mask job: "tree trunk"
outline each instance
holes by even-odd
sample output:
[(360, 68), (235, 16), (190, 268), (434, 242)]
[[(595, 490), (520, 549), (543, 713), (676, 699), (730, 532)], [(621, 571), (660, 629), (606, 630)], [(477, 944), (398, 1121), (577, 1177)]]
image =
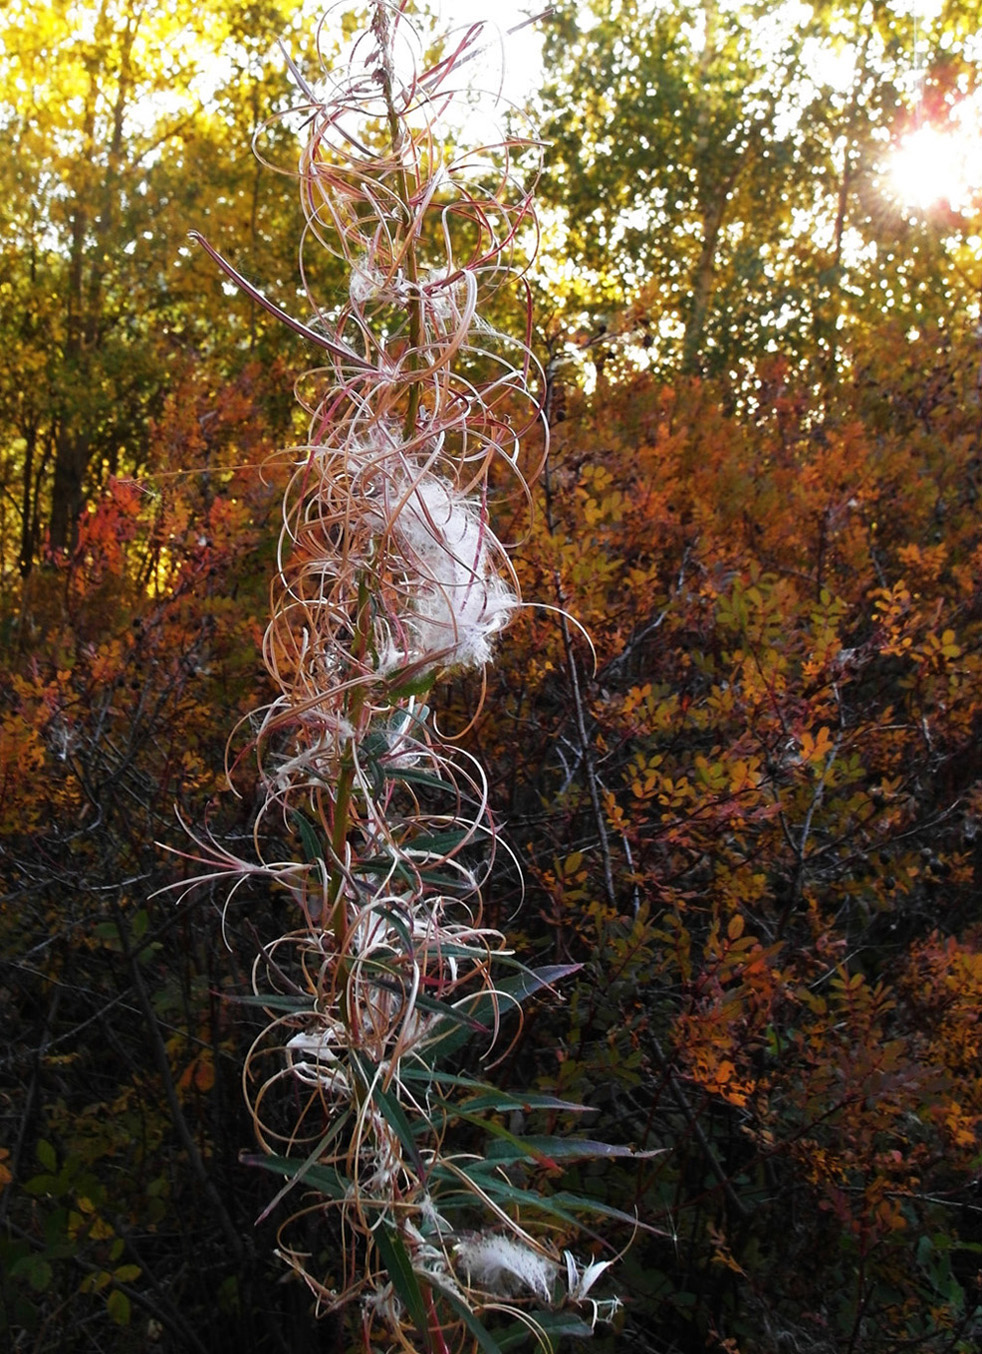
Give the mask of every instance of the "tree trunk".
[(727, 184), (721, 186), (719, 193), (703, 213), (702, 244), (692, 283), (690, 307), (686, 316), (682, 353), (682, 370), (687, 374), (696, 374), (702, 369), (702, 352), (707, 314), (713, 292), (716, 256), (729, 188)]
[(37, 448), (37, 426), (33, 425), (25, 430), (25, 448), (23, 466), (23, 480), (21, 498), (21, 537), (19, 555), (19, 568), (22, 576), (26, 576), (30, 570), (33, 558), (35, 539), (35, 520), (37, 507), (35, 496), (32, 492)]
[(49, 536), (49, 544), (53, 552), (72, 548), (77, 538), (77, 521), (83, 505), (83, 493), (84, 477), (90, 454), (90, 437), (86, 434), (65, 430), (58, 433), (56, 440)]
[[(702, 230), (700, 252), (691, 283), (691, 301), (686, 314), (682, 348), (682, 371), (688, 375), (701, 372), (706, 321), (714, 288), (714, 275), (720, 235), (729, 196), (739, 172), (739, 158), (732, 169), (717, 182), (716, 148), (712, 144), (712, 133), (708, 103), (700, 104), (695, 145), (695, 164)], [(704, 43), (699, 63), (699, 80), (704, 89), (710, 88), (714, 67), (720, 55), (717, 44), (719, 16), (717, 0), (704, 0), (702, 8), (704, 23)]]

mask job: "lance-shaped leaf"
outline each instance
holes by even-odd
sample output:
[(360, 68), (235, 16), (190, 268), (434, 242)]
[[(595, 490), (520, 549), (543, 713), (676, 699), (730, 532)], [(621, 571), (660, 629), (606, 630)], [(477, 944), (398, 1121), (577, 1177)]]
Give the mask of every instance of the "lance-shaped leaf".
[(636, 1216), (594, 1198), (564, 1191), (549, 1195), (513, 1184), (497, 1169), (502, 1163), (488, 1163), (482, 1160), (445, 1159), (430, 1169), (431, 1188), (444, 1185), (451, 1187), (439, 1192), (440, 1210), (448, 1214), (454, 1207), (472, 1209), (475, 1197), (491, 1202), (504, 1219), (509, 1205), (525, 1210), (534, 1210), (584, 1230), (581, 1215), (586, 1214), (607, 1217), (654, 1234), (662, 1234), (659, 1229), (639, 1221)]
[(408, 1253), (402, 1240), (395, 1228), (387, 1219), (381, 1218), (373, 1230), (372, 1236), (394, 1289), (407, 1310), (426, 1351), (431, 1351), (433, 1347), (424, 1299)]
[(241, 1153), (239, 1160), (244, 1165), (255, 1166), (292, 1179), (300, 1175), (305, 1185), (318, 1190), (332, 1200), (343, 1200), (349, 1194), (350, 1182), (331, 1166), (321, 1165), (306, 1166), (303, 1161), (274, 1155), (264, 1156), (252, 1153)]
[(451, 1308), (474, 1337), (484, 1354), (502, 1354), (501, 1347), (494, 1336), (472, 1310), (450, 1286), (442, 1281), (438, 1275), (432, 1275), (431, 1280), (433, 1288), (438, 1290)]
[[(539, 1339), (540, 1347), (550, 1352), (557, 1347), (558, 1341), (566, 1337), (584, 1339), (593, 1336), (593, 1328), (573, 1312), (540, 1312), (536, 1311), (527, 1313), (527, 1319), (514, 1322), (494, 1334), (498, 1348), (505, 1354), (527, 1343), (531, 1336)], [(548, 1343), (543, 1347), (540, 1333)]]
[[(515, 976), (496, 983), (494, 995), (484, 992), (462, 999), (457, 1008), (466, 1010), (471, 1018), (490, 1025), (494, 1022), (497, 1013), (504, 1014), (511, 1005), (520, 1005), (532, 995), (579, 971), (581, 964), (550, 965), (532, 969), (519, 966), (519, 971)], [(428, 1057), (442, 1059), (466, 1044), (468, 1033), (441, 1021), (433, 1028), (428, 1038)]]
[(619, 1158), (648, 1159), (661, 1155), (665, 1149), (650, 1149), (639, 1151), (628, 1146), (619, 1144), (609, 1144), (593, 1140), (540, 1135), (524, 1135), (514, 1140), (520, 1150), (519, 1154), (505, 1141), (497, 1141), (490, 1144), (486, 1153), (486, 1159), (496, 1164), (509, 1163), (520, 1160), (522, 1156), (536, 1156), (559, 1157), (569, 1160), (596, 1158)]
[(325, 859), (324, 848), (318, 837), (315, 829), (308, 819), (301, 812), (294, 810), (289, 815), (292, 826), (296, 829), (301, 840), (305, 858), (311, 864)]
[[(421, 1182), (426, 1179), (426, 1169), (420, 1155), (413, 1127), (397, 1098), (382, 1087), (378, 1070), (367, 1057), (354, 1050), (353, 1057), (358, 1067), (366, 1090), (386, 1121), (396, 1134), (403, 1148), (408, 1154)], [(429, 1126), (424, 1123), (419, 1126), (422, 1131)]]

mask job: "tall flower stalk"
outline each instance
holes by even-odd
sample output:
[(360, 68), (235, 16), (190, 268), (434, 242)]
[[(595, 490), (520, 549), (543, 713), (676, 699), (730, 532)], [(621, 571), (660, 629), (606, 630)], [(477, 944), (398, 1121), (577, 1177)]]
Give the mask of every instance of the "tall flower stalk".
[[(522, 438), (539, 417), (532, 386), (540, 376), (525, 342), (504, 338), (481, 318), (488, 297), (521, 277), (520, 246), (535, 235), (532, 199), (539, 147), (515, 138), (460, 154), (441, 141), (436, 124), (451, 102), (454, 71), (474, 53), (481, 29), (474, 26), (429, 67), (401, 61), (398, 49), (416, 50), (401, 5), (376, 3), (344, 66), (325, 70), (322, 96), (289, 61), (304, 101), (305, 133), (299, 168), (305, 247), (329, 250), (347, 267), (347, 297), (309, 323), (281, 317), (322, 351), (321, 398), (311, 403), (309, 443), (295, 452), (263, 658), (280, 694), (259, 716), (255, 741), (265, 799), (255, 833), (259, 863), (240, 860), (202, 840), (206, 877), (259, 878), (286, 890), (296, 907), (294, 928), (260, 953), (253, 982), (269, 1022), (247, 1057), (245, 1084), (265, 1165), (284, 1181), (271, 1206), (292, 1206), (279, 1232), (279, 1253), (313, 1291), (319, 1311), (355, 1304), (363, 1349), (492, 1350), (530, 1334), (545, 1348), (558, 1333), (586, 1334), (618, 1304), (591, 1296), (610, 1259), (582, 1265), (565, 1246), (588, 1199), (537, 1192), (531, 1178), (552, 1158), (614, 1151), (597, 1144), (515, 1136), (501, 1118), (517, 1111), (581, 1109), (546, 1095), (507, 1093), (457, 1070), (456, 1055), (468, 1040), (482, 1040), (486, 1053), (525, 999), (571, 970), (525, 968), (485, 922), (482, 893), (492, 872), (496, 834), (481, 766), (441, 737), (425, 702), (447, 671), (483, 667), (519, 602), (516, 580), (488, 518), (488, 474), (501, 465), (527, 490), (520, 467)], [(260, 842), (285, 831), (298, 858), (268, 862)], [(269, 304), (206, 244), (216, 261), (261, 304)]]

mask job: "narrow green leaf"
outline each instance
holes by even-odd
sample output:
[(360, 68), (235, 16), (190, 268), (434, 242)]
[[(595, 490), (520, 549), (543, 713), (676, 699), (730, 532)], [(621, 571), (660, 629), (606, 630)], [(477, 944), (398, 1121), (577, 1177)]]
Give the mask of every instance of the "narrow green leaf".
[(318, 1169), (317, 1164), (318, 1160), (335, 1138), (339, 1136), (347, 1125), (352, 1116), (350, 1111), (346, 1109), (337, 1117), (332, 1125), (303, 1161), (299, 1163), (294, 1174), (269, 1202), (258, 1217), (257, 1222), (261, 1222), (272, 1213), (285, 1195), (298, 1184), (306, 1179), (311, 1169)]
[[(333, 1199), (340, 1200), (346, 1197), (350, 1183), (332, 1167), (315, 1165), (303, 1171), (303, 1183)], [(239, 1158), (243, 1165), (256, 1166), (282, 1176), (294, 1177), (302, 1170), (304, 1163), (290, 1158), (244, 1153)]]
[(354, 1057), (359, 1066), (366, 1088), (370, 1088), (371, 1098), (378, 1106), (383, 1116), (395, 1132), (401, 1144), (409, 1155), (420, 1182), (426, 1181), (427, 1170), (419, 1153), (412, 1127), (404, 1110), (396, 1097), (384, 1090), (376, 1076), (376, 1069), (369, 1059), (354, 1051)]
[[(548, 1339), (550, 1349), (554, 1349), (557, 1341), (563, 1337), (588, 1338), (594, 1334), (593, 1328), (572, 1312), (528, 1312), (529, 1319), (535, 1322)], [(500, 1350), (505, 1354), (510, 1350), (517, 1348), (531, 1338), (535, 1338), (536, 1334), (525, 1322), (517, 1321), (495, 1334)]]
[[(479, 1022), (464, 1012), (459, 1011), (446, 1003), (430, 997), (423, 993), (417, 993), (414, 999), (414, 1004), (422, 1010), (439, 1015), (451, 1023), (462, 1026), (470, 1033), (490, 1033), (490, 1027)], [(381, 989), (394, 992), (398, 994), (404, 990), (401, 984), (387, 982), (380, 978), (375, 981)], [(428, 1076), (425, 1080), (432, 1080)]]
[[(389, 688), (388, 693), (389, 698), (394, 700), (427, 694), (435, 683), (435, 673), (431, 668), (426, 671)], [(421, 722), (428, 712), (424, 705), (421, 713), (415, 717), (415, 722)], [(393, 681), (398, 682), (398, 677), (394, 673)]]
[(375, 762), (388, 751), (390, 744), (389, 734), (380, 730), (372, 730), (367, 733), (360, 742), (358, 749), (358, 759), (360, 764), (366, 764), (370, 761)]
[(464, 896), (471, 892), (471, 885), (465, 881), (458, 875), (453, 875), (436, 870), (424, 869), (419, 869), (417, 873), (420, 880), (429, 887), (445, 895), (453, 896), (457, 895)]
[(236, 995), (227, 995), (226, 1000), (233, 1003), (264, 1008), (285, 1013), (310, 1013), (314, 1010), (313, 1002), (310, 996), (293, 996), (277, 994), (266, 994), (256, 995), (252, 994)]
[(392, 855), (367, 857), (358, 861), (357, 868), (358, 874), (377, 875), (386, 877), (390, 875), (413, 887), (420, 881), (444, 894), (454, 895), (458, 894), (462, 895), (471, 891), (471, 885), (463, 881), (460, 876), (421, 867), (415, 862), (411, 868), (407, 862)]
[(412, 938), (404, 917), (392, 908), (384, 906), (377, 906), (371, 910), (384, 919), (397, 933), (405, 946), (407, 953), (411, 954), (414, 949)]
[[(505, 1147), (499, 1142), (491, 1143), (485, 1154), (485, 1160), (493, 1160), (498, 1164), (519, 1161), (530, 1158), (547, 1167), (556, 1167), (557, 1163), (552, 1158), (552, 1154), (547, 1153), (527, 1139), (518, 1137), (502, 1126), (477, 1114), (469, 1113), (468, 1108), (443, 1102), (455, 1117), (478, 1126), (491, 1136), (503, 1140)], [(563, 1143), (564, 1139), (555, 1139), (559, 1143)]]
[(453, 1086), (485, 1092), (489, 1090), (487, 1083), (463, 1075), (449, 1073), (427, 1067), (413, 1067), (408, 1065), (400, 1068), (400, 1078), (403, 1080), (443, 1086)]
[[(541, 1155), (572, 1160), (617, 1157), (621, 1158), (648, 1159), (660, 1155), (664, 1149), (637, 1151), (625, 1145), (613, 1145), (591, 1140), (543, 1135), (525, 1135), (515, 1140), (521, 1149), (521, 1155)], [(493, 1142), (487, 1149), (486, 1158), (500, 1164), (520, 1159), (499, 1142)]]
[(662, 1230), (638, 1220), (636, 1215), (603, 1203), (597, 1199), (564, 1191), (560, 1191), (542, 1202), (579, 1213), (586, 1212), (616, 1220), (656, 1235), (666, 1235)]
[(526, 1112), (537, 1109), (541, 1109), (568, 1112), (590, 1112), (595, 1108), (576, 1102), (570, 1102), (548, 1094), (512, 1092), (499, 1092), (488, 1086), (486, 1093), (465, 1102), (463, 1108), (472, 1113), (487, 1110), (499, 1112), (518, 1110)]
[(470, 824), (456, 828), (448, 829), (442, 832), (426, 834), (411, 838), (403, 844), (403, 849), (408, 853), (423, 853), (430, 855), (442, 856), (457, 849), (466, 842), (468, 845), (477, 844), (488, 839), (490, 835), (488, 829), (478, 825)]
[[(487, 1162), (469, 1160), (465, 1162), (454, 1161), (454, 1171), (436, 1164), (430, 1168), (430, 1182), (460, 1186), (463, 1179), (472, 1184), (475, 1193), (479, 1191), (501, 1205), (516, 1204), (526, 1209), (536, 1210), (582, 1228), (581, 1214), (587, 1213), (610, 1218), (655, 1234), (661, 1234), (659, 1229), (639, 1221), (634, 1215), (589, 1197), (562, 1191), (547, 1196), (531, 1189), (513, 1185), (500, 1172), (501, 1161)], [(444, 1212), (452, 1206), (471, 1206), (474, 1200), (464, 1189), (439, 1194), (439, 1206)]]
[(390, 780), (416, 784), (429, 788), (448, 792), (452, 792), (454, 787), (448, 782), (434, 774), (407, 767), (385, 767), (386, 778)]
[(391, 873), (405, 882), (414, 883), (413, 873), (391, 855), (378, 856), (366, 857), (358, 860), (357, 869), (359, 874), (381, 875), (387, 876)]
[[(516, 975), (495, 984), (499, 1013), (504, 1015), (512, 1004), (519, 1005), (536, 992), (579, 971), (582, 964), (552, 965), (532, 969), (520, 965)], [(467, 1032), (450, 1028), (443, 1030), (438, 1024), (428, 1037), (427, 1046), (432, 1055), (442, 1058), (460, 1048), (469, 1039)], [(490, 1025), (494, 1020), (495, 998), (482, 991), (459, 1002), (456, 1009), (465, 1010), (475, 1020)]]
[[(449, 943), (439, 945), (439, 952), (441, 957), (451, 957), (465, 959), (476, 959), (484, 962), (487, 958), (487, 949), (479, 946), (471, 946)], [(495, 962), (507, 963), (508, 956), (501, 955), (495, 955)]]
[(532, 969), (519, 965), (521, 971), (516, 979), (511, 980), (503, 987), (516, 1001), (521, 1002), (546, 986), (550, 986), (580, 971), (584, 965), (577, 963), (572, 964), (547, 965)]
[(405, 867), (402, 862), (411, 860), (415, 863), (417, 857), (442, 859), (447, 857), (464, 845), (473, 845), (486, 841), (490, 835), (489, 830), (481, 826), (469, 825), (465, 827), (449, 829), (443, 832), (424, 834), (411, 838), (400, 844), (396, 851), (366, 858), (358, 861), (358, 871), (371, 873), (397, 871)]
[(428, 1275), (432, 1287), (439, 1290), (451, 1307), (468, 1328), (486, 1354), (502, 1354), (501, 1348), (494, 1337), (474, 1313), (453, 1290), (443, 1284), (437, 1275)]
[[(391, 952), (367, 956), (359, 960), (359, 970), (370, 976), (376, 987), (406, 999), (408, 986), (407, 967), (401, 962), (403, 958), (396, 952)], [(476, 1033), (489, 1033), (489, 1027), (458, 1008), (420, 991), (413, 998), (414, 1004), (427, 1012), (439, 1015), (454, 1024), (459, 1024)], [(408, 951), (412, 951), (413, 943), (401, 919), (385, 910), (378, 909), (378, 913), (386, 918), (403, 935)], [(450, 947), (441, 947), (440, 952), (442, 958), (450, 957)], [(400, 962), (393, 965), (389, 957)]]
[[(526, 1111), (540, 1109), (570, 1112), (590, 1112), (595, 1108), (542, 1093), (498, 1090), (486, 1082), (464, 1075), (451, 1073), (432, 1068), (403, 1065), (400, 1070), (400, 1080), (444, 1087), (456, 1087), (479, 1093), (459, 1104), (444, 1097), (443, 1106), (453, 1114), (459, 1107), (469, 1112), (488, 1110), (503, 1112), (514, 1110)], [(486, 1031), (486, 1027), (478, 1027)]]
[(373, 1229), (372, 1235), (393, 1286), (404, 1305), (426, 1349), (432, 1351), (432, 1345), (426, 1308), (416, 1275), (403, 1242), (393, 1225), (383, 1218)]
[(308, 863), (314, 863), (325, 859), (323, 847), (314, 827), (304, 815), (296, 810), (292, 810), (289, 816), (291, 823), (298, 833)]

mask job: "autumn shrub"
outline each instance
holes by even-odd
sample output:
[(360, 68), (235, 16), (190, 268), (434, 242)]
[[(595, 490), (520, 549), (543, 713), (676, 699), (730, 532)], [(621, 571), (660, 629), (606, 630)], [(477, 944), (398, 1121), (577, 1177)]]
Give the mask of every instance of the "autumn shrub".
[[(496, 327), (515, 297), (507, 268), (526, 202), (516, 177), (539, 151), (511, 143), (460, 164), (426, 197), (443, 147), (417, 118), (402, 141), (392, 122), (456, 76), (426, 59), (387, 92), (381, 31), (363, 41), (361, 85), (331, 101), (298, 60), (309, 138), (303, 176), (313, 274), (350, 280), (297, 334), (323, 353), (327, 371), (298, 385), (311, 422), (297, 449), (267, 461), (293, 435), (281, 406), (292, 372), (217, 368), (203, 351), (158, 411), (149, 464), (133, 435), (71, 532), (0, 601), (0, 939), (6, 1046), (0, 1078), (0, 1331), (16, 1349), (262, 1351), (373, 1344), (493, 1348), (590, 1329), (612, 1254), (634, 1238), (618, 1268), (619, 1328), (593, 1334), (600, 1350), (971, 1354), (979, 1345), (979, 1034), (982, 856), (978, 349), (960, 316), (866, 315), (837, 357), (764, 355), (728, 379), (665, 383), (633, 370), (629, 343), (605, 334), (592, 396), (553, 359), (540, 394), (554, 431), (544, 475), (525, 497), (508, 454), (538, 378), (522, 347), (469, 322), (482, 289)], [(159, 843), (249, 874), (229, 906), (223, 875), (172, 903), (202, 866), (165, 853)], [(329, 137), (369, 95), (354, 164)], [(504, 1033), (490, 1087), (472, 1063), (499, 1013)], [(518, 609), (492, 535), (522, 544), (513, 566), (527, 605)], [(5, 583), (17, 570), (16, 505), (5, 503)], [(238, 727), (230, 759), (241, 798), (218, 799), (228, 732)], [(354, 1325), (309, 1317), (352, 1296)], [(566, 1001), (519, 1001), (559, 975)], [(547, 451), (530, 428), (519, 463), (532, 468)], [(253, 241), (234, 188), (221, 209)], [(258, 315), (265, 298), (229, 263), (235, 281)], [(283, 552), (275, 557), (279, 505), (290, 478)], [(258, 1124), (263, 1152), (236, 1159)], [(11, 341), (35, 337), (11, 311)], [(204, 843), (189, 848), (173, 806)]]
[[(485, 733), (482, 750), (510, 790), (509, 831), (534, 880), (529, 941), (554, 960), (585, 964), (568, 1007), (531, 1031), (517, 1053), (542, 1089), (584, 1097), (626, 1142), (665, 1149), (642, 1178), (610, 1179), (608, 1199), (675, 1234), (675, 1246), (645, 1241), (626, 1259), (628, 1334), (635, 1348), (820, 1349), (974, 1349), (980, 1326), (972, 1198), (979, 1151), (979, 1101), (972, 1062), (978, 894), (980, 539), (975, 497), (978, 437), (970, 340), (947, 351), (948, 374), (917, 414), (898, 377), (917, 383), (916, 354), (894, 333), (896, 348), (869, 361), (866, 381), (826, 402), (824, 415), (769, 362), (742, 408), (708, 382), (667, 389), (643, 373), (583, 398), (570, 389), (537, 505), (537, 527), (518, 568), (526, 589), (567, 606), (588, 628), (597, 652), (542, 614), (523, 619), (529, 655), (498, 670), (492, 702), (509, 716)], [(526, 749), (517, 776), (510, 746)]]
[[(245, 715), (263, 675), (255, 654), (272, 552), (265, 544), (278, 493), (258, 472), (275, 429), (262, 410), (263, 373), (247, 369), (215, 394), (211, 375), (192, 372), (163, 409), (154, 429), (155, 460), (141, 480), (118, 477), (82, 512), (74, 546), (33, 569), (3, 605), (3, 675), (0, 684), (0, 948), (4, 957), (0, 999), (11, 1034), (3, 1056), (0, 1173), (0, 1328), (13, 1349), (145, 1348), (148, 1335), (182, 1349), (260, 1348), (290, 1310), (268, 1281), (269, 1259), (252, 1248), (249, 1230), (261, 1203), (235, 1156), (249, 1129), (237, 1089), (251, 1028), (227, 998), (247, 980), (223, 961), (221, 914), (207, 896), (180, 912), (154, 892), (173, 877), (173, 861), (160, 846), (183, 839), (174, 806), (189, 818), (205, 815), (222, 781), (225, 734), (215, 718)], [(229, 834), (249, 833), (250, 795), (243, 804), (212, 809)], [(245, 1319), (242, 1296), (249, 1287), (259, 1298), (254, 1313)]]

